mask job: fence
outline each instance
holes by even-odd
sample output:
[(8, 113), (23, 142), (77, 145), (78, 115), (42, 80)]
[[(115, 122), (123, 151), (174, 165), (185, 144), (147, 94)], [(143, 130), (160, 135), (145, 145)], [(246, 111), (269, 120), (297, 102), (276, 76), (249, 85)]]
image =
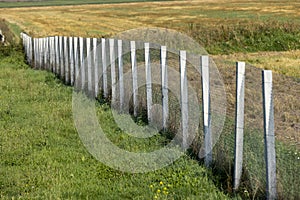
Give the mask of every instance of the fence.
[[(148, 43), (99, 38), (66, 37), (60, 36), (41, 38), (34, 38), (22, 33), (23, 44), (28, 64), (36, 69), (41, 69), (50, 71), (57, 75), (64, 83), (73, 86), (78, 90), (84, 91), (89, 97), (109, 99), (114, 109), (121, 110), (132, 109), (132, 114), (136, 117), (142, 114), (145, 108), (148, 123), (154, 123), (157, 117), (153, 111), (153, 104), (158, 101), (161, 105), (161, 117), (156, 124), (164, 129), (177, 129), (181, 131), (181, 144), (184, 149), (189, 147), (189, 133), (192, 125), (190, 123), (192, 116), (191, 106), (189, 100), (191, 96), (188, 84), (190, 80), (188, 72), (187, 51), (180, 51), (177, 56), (167, 52), (167, 47)], [(284, 171), (282, 165), (288, 159), (286, 154), (275, 155), (275, 146), (284, 151), (289, 151), (287, 147), (275, 144), (275, 135), (273, 107), (274, 103), (272, 88), (272, 73), (267, 70), (263, 71), (260, 83), (250, 80), (249, 86), (252, 90), (246, 89), (249, 81), (258, 70), (246, 65), (242, 62), (236, 63), (236, 70), (229, 67), (224, 67), (219, 71), (224, 74), (236, 71), (236, 82), (232, 82), (234, 76), (224, 79), (227, 94), (235, 96), (234, 100), (229, 99), (223, 132), (214, 148), (212, 144), (214, 139), (212, 123), (216, 117), (212, 115), (213, 108), (210, 100), (217, 97), (211, 94), (213, 90), (210, 67), (212, 62), (209, 56), (198, 56), (201, 77), (195, 78), (197, 83), (200, 87), (197, 93), (202, 112), (200, 119), (201, 123), (196, 125), (201, 129), (197, 138), (203, 142), (204, 160), (205, 165), (212, 167), (218, 172), (227, 174), (226, 178), (230, 183), (227, 188), (233, 187), (234, 191), (242, 190), (248, 191), (243, 196), (253, 198), (266, 196), (270, 199), (291, 197), (297, 199), (299, 192), (295, 189), (291, 192), (287, 192), (286, 182), (291, 181), (297, 187), (299, 180)], [(180, 101), (175, 109), (176, 102), (168, 89), (172, 83), (168, 78), (171, 72), (167, 66), (167, 62), (173, 62), (178, 61), (180, 76), (174, 78), (180, 83)], [(259, 145), (262, 138), (262, 130), (259, 125), (254, 129), (253, 123), (260, 124), (255, 121), (257, 116), (264, 117), (264, 137), (265, 145)], [(253, 120), (249, 120), (248, 110), (256, 111), (257, 109), (252, 109), (253, 103), (261, 104), (263, 98), (263, 113), (259, 109)], [(151, 68), (157, 61), (159, 64), (160, 82), (161, 88), (154, 85), (155, 74)], [(202, 154), (197, 141), (192, 141), (198, 155)], [(290, 167), (297, 175), (297, 161), (290, 163)], [(142, 89), (139, 80), (142, 72), (146, 81)], [(128, 102), (128, 90), (132, 98), (131, 107)], [(276, 156), (281, 168), (276, 170)], [(251, 92), (263, 91), (256, 95), (252, 96)], [(137, 63), (141, 63), (144, 67), (142, 71)], [(229, 64), (224, 62), (219, 66)], [(282, 176), (288, 175), (288, 179)], [(256, 78), (260, 75), (256, 73)]]

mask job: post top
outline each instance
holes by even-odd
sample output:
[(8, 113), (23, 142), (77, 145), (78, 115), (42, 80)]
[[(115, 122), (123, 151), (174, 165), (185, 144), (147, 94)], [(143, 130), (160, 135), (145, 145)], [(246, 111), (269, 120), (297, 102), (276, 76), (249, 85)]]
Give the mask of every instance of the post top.
[(263, 70), (262, 73), (263, 78), (263, 82), (272, 82), (272, 70)]

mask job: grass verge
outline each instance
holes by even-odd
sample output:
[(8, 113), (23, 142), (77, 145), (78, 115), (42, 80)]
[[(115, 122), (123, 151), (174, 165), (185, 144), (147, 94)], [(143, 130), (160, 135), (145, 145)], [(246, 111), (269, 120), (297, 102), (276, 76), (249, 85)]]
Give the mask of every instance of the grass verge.
[[(144, 174), (129, 174), (114, 170), (95, 160), (87, 151), (81, 142), (73, 124), (71, 102), (72, 88), (64, 85), (51, 73), (43, 71), (38, 71), (31, 69), (24, 63), (23, 54), (20, 49), (13, 49), (9, 46), (1, 46), (0, 55), (0, 92), (1, 96), (0, 119), (0, 195), (2, 199), (20, 198), (63, 199), (178, 199), (230, 199), (223, 192), (216, 187), (211, 179), (212, 173), (187, 156), (183, 156), (173, 164), (161, 170)], [(108, 105), (97, 105), (99, 119), (102, 124), (110, 130), (109, 134), (113, 135), (126, 146), (130, 145), (126, 138), (121, 139), (122, 134), (114, 128)], [(158, 143), (164, 139), (159, 138)]]

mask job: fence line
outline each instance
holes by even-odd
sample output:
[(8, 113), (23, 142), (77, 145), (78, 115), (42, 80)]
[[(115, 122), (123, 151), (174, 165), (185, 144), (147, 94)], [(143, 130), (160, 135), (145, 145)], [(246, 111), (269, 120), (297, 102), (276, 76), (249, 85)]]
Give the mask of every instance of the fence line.
[[(119, 101), (119, 109), (122, 110), (125, 103), (125, 94), (123, 71), (124, 65), (122, 40), (118, 40), (101, 38), (101, 45), (98, 49), (98, 38), (68, 37), (58, 36), (43, 38), (32, 38), (26, 34), (22, 33), (23, 44), (26, 55), (26, 62), (36, 69), (45, 69), (51, 71), (67, 84), (73, 85), (78, 89), (86, 90), (95, 97), (99, 96), (101, 91), (104, 98), (111, 96), (112, 103)], [(272, 199), (276, 198), (276, 168), (275, 151), (274, 120), (272, 94), (272, 75), (270, 71), (263, 71), (264, 122), (265, 148), (265, 156), (267, 172), (267, 191), (268, 199)], [(235, 146), (234, 183), (234, 190), (238, 189), (242, 172), (244, 111), (245, 63), (238, 61), (236, 69), (236, 114), (235, 127), (236, 141)], [(211, 85), (209, 60), (209, 56), (200, 56), (200, 69), (202, 77), (202, 106), (205, 159), (205, 166), (211, 166), (213, 159), (213, 153), (211, 125), (210, 84)], [(179, 51), (180, 83), (180, 107), (181, 111), (180, 128), (182, 135), (182, 148), (188, 148), (189, 126), (188, 81), (187, 78), (187, 55), (186, 51)], [(164, 129), (168, 129), (169, 106), (168, 87), (167, 46), (161, 46), (160, 50), (162, 109), (162, 125)], [(150, 43), (144, 43), (144, 54), (146, 86), (147, 116), (149, 124), (153, 121), (152, 109), (153, 97), (150, 50)], [(135, 41), (130, 41), (130, 61), (132, 80), (133, 104), (133, 114), (137, 118), (139, 105), (138, 92), (138, 77), (137, 56), (138, 54)], [(108, 66), (111, 66), (110, 76), (111, 80), (108, 80)], [(111, 87), (111, 94), (109, 94), (108, 81), (110, 81)], [(117, 54), (117, 67), (115, 66)], [(117, 89), (117, 80), (118, 78), (119, 84)], [(110, 64), (107, 63), (107, 57)]]

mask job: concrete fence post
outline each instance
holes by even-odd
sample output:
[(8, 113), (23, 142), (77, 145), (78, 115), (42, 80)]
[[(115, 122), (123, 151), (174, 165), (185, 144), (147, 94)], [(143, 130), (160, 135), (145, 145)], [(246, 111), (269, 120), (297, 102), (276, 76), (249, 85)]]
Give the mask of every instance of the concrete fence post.
[(209, 65), (209, 57), (207, 56), (202, 56), (201, 55), (200, 60), (202, 79), (202, 100), (203, 124), (204, 138), (205, 158), (205, 165), (209, 168), (212, 162), (212, 144), (211, 125), (210, 96), (210, 86)]
[(162, 126), (165, 131), (167, 129), (168, 117), (169, 113), (168, 96), (168, 81), (167, 62), (167, 47), (165, 46), (161, 46), (161, 70), (162, 96)]
[(70, 68), (69, 63), (69, 50), (68, 37), (64, 36), (64, 63), (65, 75), (64, 73), (65, 78), (65, 80), (64, 78), (66, 84), (69, 84), (70, 82), (70, 71), (69, 66)]
[(111, 98), (111, 104), (114, 105), (115, 105), (116, 101), (116, 77), (115, 60), (115, 40), (113, 39), (109, 39), (109, 51), (110, 59), (111, 75), (111, 87), (112, 91)]
[(39, 65), (38, 63), (39, 68), (37, 68), (41, 70), (42, 68), (42, 60), (43, 56), (41, 55), (43, 55), (42, 48), (42, 39), (40, 38), (38, 38), (38, 52), (39, 52), (38, 56), (39, 60), (38, 61)]
[(75, 40), (73, 41), (74, 47), (74, 85), (78, 84), (78, 80), (80, 65), (80, 57), (78, 47), (78, 37), (74, 37), (73, 39)]
[(244, 135), (243, 137), (244, 131), (244, 99), (245, 77), (245, 62), (237, 62), (236, 65), (236, 102), (235, 123), (235, 146), (234, 167), (234, 190), (237, 190), (240, 184), (241, 174), (242, 176), (243, 156), (243, 141)]
[(187, 140), (188, 136), (188, 117), (189, 119), (188, 110), (188, 87), (187, 78), (186, 59), (186, 51), (180, 51), (180, 92), (181, 112), (181, 118), (182, 138), (182, 146), (183, 148), (187, 148), (188, 142)]
[(101, 45), (102, 61), (102, 70), (103, 70), (102, 74), (103, 86), (102, 91), (103, 89), (103, 94), (104, 98), (107, 98), (108, 97), (108, 93), (107, 76), (107, 69), (106, 52), (106, 42), (105, 38), (101, 38)]
[(59, 52), (60, 51), (59, 48), (59, 37), (57, 36), (55, 36), (55, 74), (58, 75), (60, 74), (59, 67), (60, 63)]
[(98, 61), (99, 53), (98, 42), (97, 38), (93, 38), (93, 58), (94, 74), (94, 96), (96, 97), (98, 96), (99, 88), (99, 59)]
[(134, 117), (137, 117), (138, 113), (138, 89), (137, 72), (136, 54), (136, 50), (135, 41), (130, 41), (131, 55), (131, 59), (132, 75), (133, 93), (133, 103)]
[(88, 94), (91, 94), (93, 92), (92, 79), (92, 60), (91, 43), (91, 38), (86, 38), (86, 57), (87, 63), (86, 61), (87, 65), (87, 82), (88, 90)]
[(80, 60), (79, 64), (80, 62), (80, 69), (81, 85), (81, 89), (84, 90), (85, 86), (85, 61), (84, 48), (85, 50), (84, 45), (84, 38), (80, 37), (79, 40), (79, 48)]
[(28, 47), (29, 54), (28, 52), (29, 59), (29, 63), (32, 67), (33, 63), (33, 38), (28, 36), (29, 38), (28, 42), (29, 48)]
[(145, 65), (146, 83), (146, 88), (147, 110), (147, 114), (148, 122), (150, 125), (153, 121), (152, 116), (152, 75), (151, 71), (150, 56), (150, 47), (149, 43), (145, 43), (144, 45), (145, 55)]
[(266, 172), (267, 186), (266, 190), (267, 194), (267, 198), (268, 200), (272, 200), (277, 198), (276, 183), (276, 160), (275, 141), (274, 118), (274, 111), (272, 83), (272, 71), (270, 70), (263, 70), (262, 73), (263, 86), (262, 86), (263, 96), (263, 100), (264, 122), (264, 132), (265, 152)]
[(123, 41), (121, 40), (116, 41), (118, 42), (118, 63), (119, 79), (119, 91), (120, 99), (119, 97), (120, 105), (119, 104), (120, 111), (123, 111), (124, 107), (124, 88), (123, 71), (123, 58), (122, 54), (123, 50), (122, 47), (122, 43)]
[(55, 73), (55, 69), (54, 71), (55, 67), (55, 47), (54, 40), (55, 38), (53, 37), (51, 37), (49, 38), (50, 42), (49, 46), (50, 50), (50, 69), (52, 73)]
[(64, 80), (65, 71), (64, 66), (64, 51), (63, 53), (64, 47), (64, 43), (63, 36), (59, 36), (59, 51), (60, 63), (59, 67), (60, 71), (60, 78), (63, 82)]
[(74, 84), (74, 80), (75, 74), (74, 76), (75, 72), (74, 74), (75, 70), (74, 61), (74, 48), (73, 41), (74, 41), (73, 37), (69, 37), (68, 40), (69, 38), (69, 58), (70, 64), (69, 62), (70, 70), (70, 85), (73, 86)]

